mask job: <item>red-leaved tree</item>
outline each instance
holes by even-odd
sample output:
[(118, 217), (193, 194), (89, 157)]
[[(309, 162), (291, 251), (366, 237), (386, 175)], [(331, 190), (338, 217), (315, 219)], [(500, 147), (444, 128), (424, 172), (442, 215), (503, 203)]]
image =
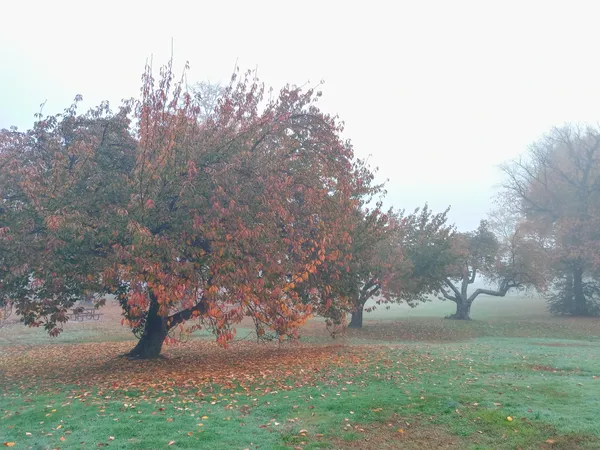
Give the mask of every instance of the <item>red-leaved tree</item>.
[(140, 99), (128, 101), (114, 113), (107, 104), (80, 115), (74, 105), (58, 116), (39, 117), (30, 131), (3, 130), (0, 136), (0, 190), (4, 202), (0, 215), (1, 244), (3, 249), (2, 295), (13, 302), (26, 325), (44, 325), (51, 335), (60, 332), (69, 308), (86, 292), (113, 293), (119, 298), (127, 322), (141, 338), (128, 356), (142, 358), (157, 357), (170, 330), (180, 327), (191, 330), (202, 327), (212, 330), (223, 346), (234, 337), (234, 325), (248, 316), (254, 321), (259, 337), (270, 331), (280, 336), (294, 336), (299, 326), (315, 313), (327, 316), (346, 297), (334, 295), (329, 285), (309, 290), (309, 280), (325, 269), (331, 281), (348, 269), (353, 222), (351, 218), (359, 202), (354, 194), (366, 173), (355, 166), (351, 145), (340, 138), (342, 127), (336, 118), (321, 112), (315, 104), (321, 93), (287, 86), (273, 98), (266, 98), (263, 85), (250, 74), (232, 78), (231, 84), (220, 92), (213, 110), (207, 113), (174, 77), (169, 63), (155, 81), (149, 67), (144, 73)]

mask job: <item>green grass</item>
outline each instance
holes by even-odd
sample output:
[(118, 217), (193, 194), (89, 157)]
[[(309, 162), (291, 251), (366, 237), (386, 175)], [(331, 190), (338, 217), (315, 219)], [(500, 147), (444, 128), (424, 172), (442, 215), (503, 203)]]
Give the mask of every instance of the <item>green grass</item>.
[[(513, 300), (523, 309), (506, 316), (493, 316), (493, 309), (502, 310), (501, 300), (483, 299), (489, 308), (480, 315), (492, 314), (487, 319), (464, 322), (439, 319), (440, 315), (414, 318), (397, 312), (391, 317), (368, 315), (365, 329), (350, 332), (339, 349), (343, 362), (306, 376), (290, 370), (287, 388), (265, 391), (263, 383), (249, 382), (247, 389), (227, 389), (217, 384), (204, 384), (198, 391), (181, 386), (114, 389), (84, 383), (62, 385), (59, 381), (41, 392), (35, 384), (4, 383), (0, 403), (0, 442), (15, 442), (15, 448), (49, 449), (94, 448), (140, 449), (145, 448), (277, 449), (372, 448), (557, 449), (600, 448), (600, 326), (598, 320), (554, 319), (543, 314), (535, 302), (527, 314), (528, 299)], [(305, 340), (323, 341), (322, 334), (307, 331)], [(249, 372), (268, 370), (257, 360)], [(73, 334), (68, 342), (85, 339), (85, 333)], [(430, 304), (439, 312), (447, 306), (440, 302)], [(128, 373), (114, 374), (118, 379), (128, 377)], [(198, 363), (198, 373), (209, 368)], [(302, 360), (302, 346), (296, 354)], [(15, 355), (14, 361), (25, 363)]]

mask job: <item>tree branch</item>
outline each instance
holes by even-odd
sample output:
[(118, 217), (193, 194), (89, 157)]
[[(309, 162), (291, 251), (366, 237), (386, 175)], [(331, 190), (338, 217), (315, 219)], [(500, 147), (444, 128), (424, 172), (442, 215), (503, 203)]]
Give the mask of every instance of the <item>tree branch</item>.
[(205, 314), (208, 310), (204, 297), (202, 297), (198, 303), (192, 307), (178, 312), (168, 317), (167, 322), (167, 327), (169, 330), (182, 323), (188, 320), (197, 312), (201, 315)]
[(499, 297), (504, 297), (507, 293), (512, 287), (518, 287), (514, 284), (510, 284), (507, 282), (503, 282), (498, 290), (482, 289), (480, 288), (474, 291), (468, 299), (468, 302), (471, 303), (481, 294)]
[(453, 301), (455, 301), (461, 298), (462, 297), (460, 292), (448, 278), (446, 278), (443, 280), (446, 285), (451, 288), (452, 291), (454, 292), (456, 300)]
[(450, 300), (456, 303), (457, 302), (457, 298), (455, 297), (453, 297), (442, 288), (440, 291), (442, 295), (443, 295), (445, 299)]

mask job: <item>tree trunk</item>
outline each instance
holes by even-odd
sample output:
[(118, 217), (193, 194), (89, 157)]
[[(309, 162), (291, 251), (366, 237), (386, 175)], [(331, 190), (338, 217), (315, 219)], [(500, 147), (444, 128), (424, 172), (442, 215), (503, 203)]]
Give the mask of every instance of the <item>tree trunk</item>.
[(580, 316), (588, 316), (587, 302), (584, 294), (583, 287), (583, 271), (580, 267), (576, 267), (573, 271), (573, 289), (574, 311), (575, 315)]
[(456, 302), (456, 312), (451, 318), (458, 320), (471, 320), (470, 315), (471, 303), (468, 299), (462, 298), (458, 298)]
[(353, 312), (349, 326), (349, 328), (362, 328), (363, 322), (364, 304), (361, 304), (361, 305), (357, 307), (356, 311)]
[(137, 344), (126, 356), (137, 359), (147, 359), (159, 357), (163, 343), (168, 333), (167, 318), (158, 315), (158, 302), (152, 300), (146, 319), (143, 335)]

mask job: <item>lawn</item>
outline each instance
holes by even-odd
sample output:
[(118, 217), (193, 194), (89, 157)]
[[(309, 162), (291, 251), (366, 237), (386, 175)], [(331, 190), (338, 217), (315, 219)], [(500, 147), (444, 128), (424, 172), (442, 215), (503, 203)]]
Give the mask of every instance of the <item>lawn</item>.
[(600, 449), (600, 320), (550, 318), (539, 299), (514, 297), (502, 299), (482, 298), (475, 303), (472, 322), (445, 321), (442, 317), (451, 312), (451, 305), (436, 301), (411, 309), (406, 307), (380, 308), (366, 316), (365, 327), (334, 340), (328, 338), (320, 321), (315, 320), (303, 330), (299, 343), (257, 344), (244, 326), (238, 333), (238, 340), (226, 351), (201, 335), (164, 349), (165, 359), (153, 361), (128, 361), (118, 356), (135, 344), (126, 330), (120, 326), (117, 307), (109, 306), (101, 322), (70, 323), (62, 336), (53, 341), (40, 330), (27, 329), (17, 324), (0, 329), (0, 443), (14, 444), (13, 448), (50, 449), (88, 448), (129, 449), (189, 448), (234, 449), (419, 449), (423, 448), (492, 449)]

